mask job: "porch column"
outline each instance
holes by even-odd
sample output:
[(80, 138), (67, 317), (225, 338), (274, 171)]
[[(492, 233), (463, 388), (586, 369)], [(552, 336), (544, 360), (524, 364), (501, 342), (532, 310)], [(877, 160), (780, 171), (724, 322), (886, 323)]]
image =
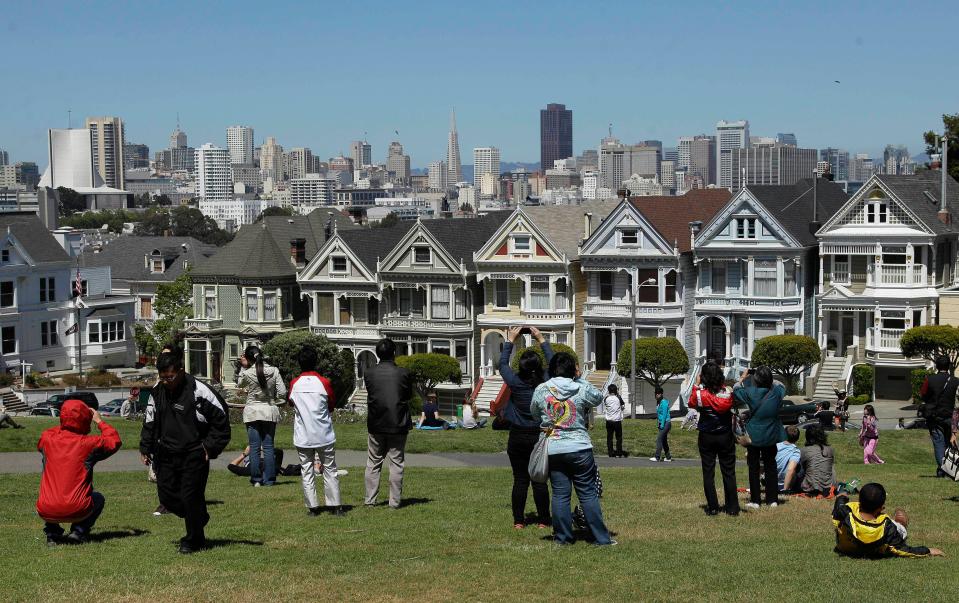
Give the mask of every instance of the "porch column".
[[(824, 284), (824, 257), (820, 252), (819, 257), (819, 291), (822, 292)], [(803, 280), (798, 282), (804, 282)]]
[(825, 314), (820, 308), (820, 310), (817, 316), (817, 339), (820, 348), (824, 348), (826, 344), (825, 342), (826, 334), (826, 323)]
[(694, 334), (695, 344), (695, 354), (697, 358), (701, 355), (702, 350), (701, 345), (701, 332), (698, 326)]
[(334, 292), (333, 297), (333, 322), (335, 326), (340, 326), (340, 296)]
[(584, 325), (583, 331), (583, 335), (584, 349), (583, 347), (584, 356), (587, 362), (595, 361), (595, 357), (590, 347), (591, 345), (590, 333), (591, 329)]
[(617, 333), (617, 329), (612, 328), (610, 329), (611, 333), (611, 364), (615, 364), (617, 360), (617, 351), (616, 347)]
[(732, 319), (726, 329), (725, 338), (725, 358), (729, 359), (732, 355)]
[(658, 278), (657, 282), (658, 286), (658, 303), (662, 306), (665, 302), (665, 283), (664, 268), (660, 267), (658, 270)]
[(750, 319), (747, 324), (747, 339), (746, 343), (747, 353), (744, 355), (747, 360), (751, 358), (752, 353), (754, 345), (754, 321)]
[(781, 335), (784, 334), (784, 322), (782, 318), (780, 318), (777, 322), (777, 335)]
[(876, 246), (874, 278), (874, 285), (879, 285), (882, 281), (882, 244), (877, 241)]
[(781, 299), (784, 295), (784, 277), (785, 271), (783, 258), (781, 256), (777, 258), (777, 297)]
[(853, 338), (852, 336), (853, 345), (857, 347), (859, 346), (859, 334), (860, 314), (859, 310), (858, 311), (853, 312)]
[(747, 261), (747, 296), (752, 297), (754, 294), (754, 273), (755, 261), (753, 257), (749, 257)]
[(915, 263), (914, 258), (914, 249), (911, 242), (906, 244), (906, 285), (912, 285), (914, 281), (913, 279), (913, 275)]
[(311, 320), (314, 325), (319, 325), (319, 313), (318, 294), (314, 293), (311, 297), (312, 303), (312, 315)]
[(423, 311), (425, 319), (431, 319), (431, 301), (432, 289), (429, 285), (424, 285), (425, 293), (425, 307)]

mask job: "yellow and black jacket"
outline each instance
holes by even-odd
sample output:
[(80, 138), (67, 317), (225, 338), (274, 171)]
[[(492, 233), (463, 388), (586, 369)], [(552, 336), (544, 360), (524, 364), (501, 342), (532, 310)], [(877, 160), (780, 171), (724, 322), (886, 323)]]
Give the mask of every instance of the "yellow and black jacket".
[(861, 517), (858, 502), (849, 502), (848, 496), (840, 495), (836, 500), (832, 517), (836, 535), (836, 552), (853, 557), (924, 557), (929, 555), (929, 548), (920, 546), (916, 547), (909, 546), (892, 520), (885, 514), (881, 515), (873, 521), (867, 521)]

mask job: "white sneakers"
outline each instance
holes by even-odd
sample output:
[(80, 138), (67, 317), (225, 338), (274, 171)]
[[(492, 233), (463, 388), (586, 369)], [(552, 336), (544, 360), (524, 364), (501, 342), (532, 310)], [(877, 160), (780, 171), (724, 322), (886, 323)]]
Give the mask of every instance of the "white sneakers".
[[(746, 504), (746, 508), (752, 510), (756, 510), (760, 509), (760, 505), (756, 503), (751, 502)], [(769, 508), (774, 508), (778, 507), (778, 502), (773, 502), (768, 505)]]

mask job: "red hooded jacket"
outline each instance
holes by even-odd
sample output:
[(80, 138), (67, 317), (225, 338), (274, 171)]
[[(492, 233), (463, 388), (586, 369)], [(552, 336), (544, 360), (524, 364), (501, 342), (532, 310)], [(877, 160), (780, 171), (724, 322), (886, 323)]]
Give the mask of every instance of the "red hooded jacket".
[(121, 440), (116, 430), (104, 421), (99, 424), (100, 435), (89, 435), (93, 411), (82, 401), (71, 399), (63, 404), (60, 415), (60, 426), (44, 430), (36, 447), (43, 457), (43, 468), (39, 495), (36, 506), (38, 514), (46, 521), (56, 523), (76, 522), (85, 519), (93, 511), (92, 489), (93, 465), (115, 453), (121, 446)]

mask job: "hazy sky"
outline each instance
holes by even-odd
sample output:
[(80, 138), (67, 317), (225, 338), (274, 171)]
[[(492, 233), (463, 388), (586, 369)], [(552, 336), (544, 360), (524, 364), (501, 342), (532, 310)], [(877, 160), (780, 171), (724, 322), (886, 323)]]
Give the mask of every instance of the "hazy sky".
[[(718, 119), (749, 119), (753, 136), (795, 132), (802, 147), (834, 146), (876, 155), (887, 143), (906, 144), (914, 155), (922, 150), (921, 131), (941, 127), (941, 113), (959, 112), (959, 79), (952, 58), (953, 19), (935, 16), (945, 5), (892, 2), (563, 2), (423, 2), (162, 2), (97, 3), (7, 2), (0, 18), (0, 49), (6, 65), (0, 104), (0, 148), (9, 151), (12, 161), (31, 160), (46, 166), (46, 128), (66, 126), (69, 109), (76, 127), (88, 115), (118, 115), (125, 120), (127, 141), (147, 143), (153, 152), (166, 147), (178, 113), (192, 147), (209, 141), (225, 147), (225, 127), (235, 124), (253, 125), (257, 144), (272, 135), (285, 147), (308, 146), (323, 159), (349, 150), (349, 141), (368, 135), (376, 161), (383, 161), (395, 129), (417, 168), (444, 157), (450, 107), (456, 107), (463, 163), (471, 163), (473, 146), (498, 146), (504, 161), (539, 161), (539, 110), (549, 102), (565, 103), (574, 113), (574, 151), (596, 147), (612, 122), (614, 134), (628, 142), (656, 138), (673, 147), (678, 136), (713, 132)], [(933, 52), (945, 42), (946, 53)]]

